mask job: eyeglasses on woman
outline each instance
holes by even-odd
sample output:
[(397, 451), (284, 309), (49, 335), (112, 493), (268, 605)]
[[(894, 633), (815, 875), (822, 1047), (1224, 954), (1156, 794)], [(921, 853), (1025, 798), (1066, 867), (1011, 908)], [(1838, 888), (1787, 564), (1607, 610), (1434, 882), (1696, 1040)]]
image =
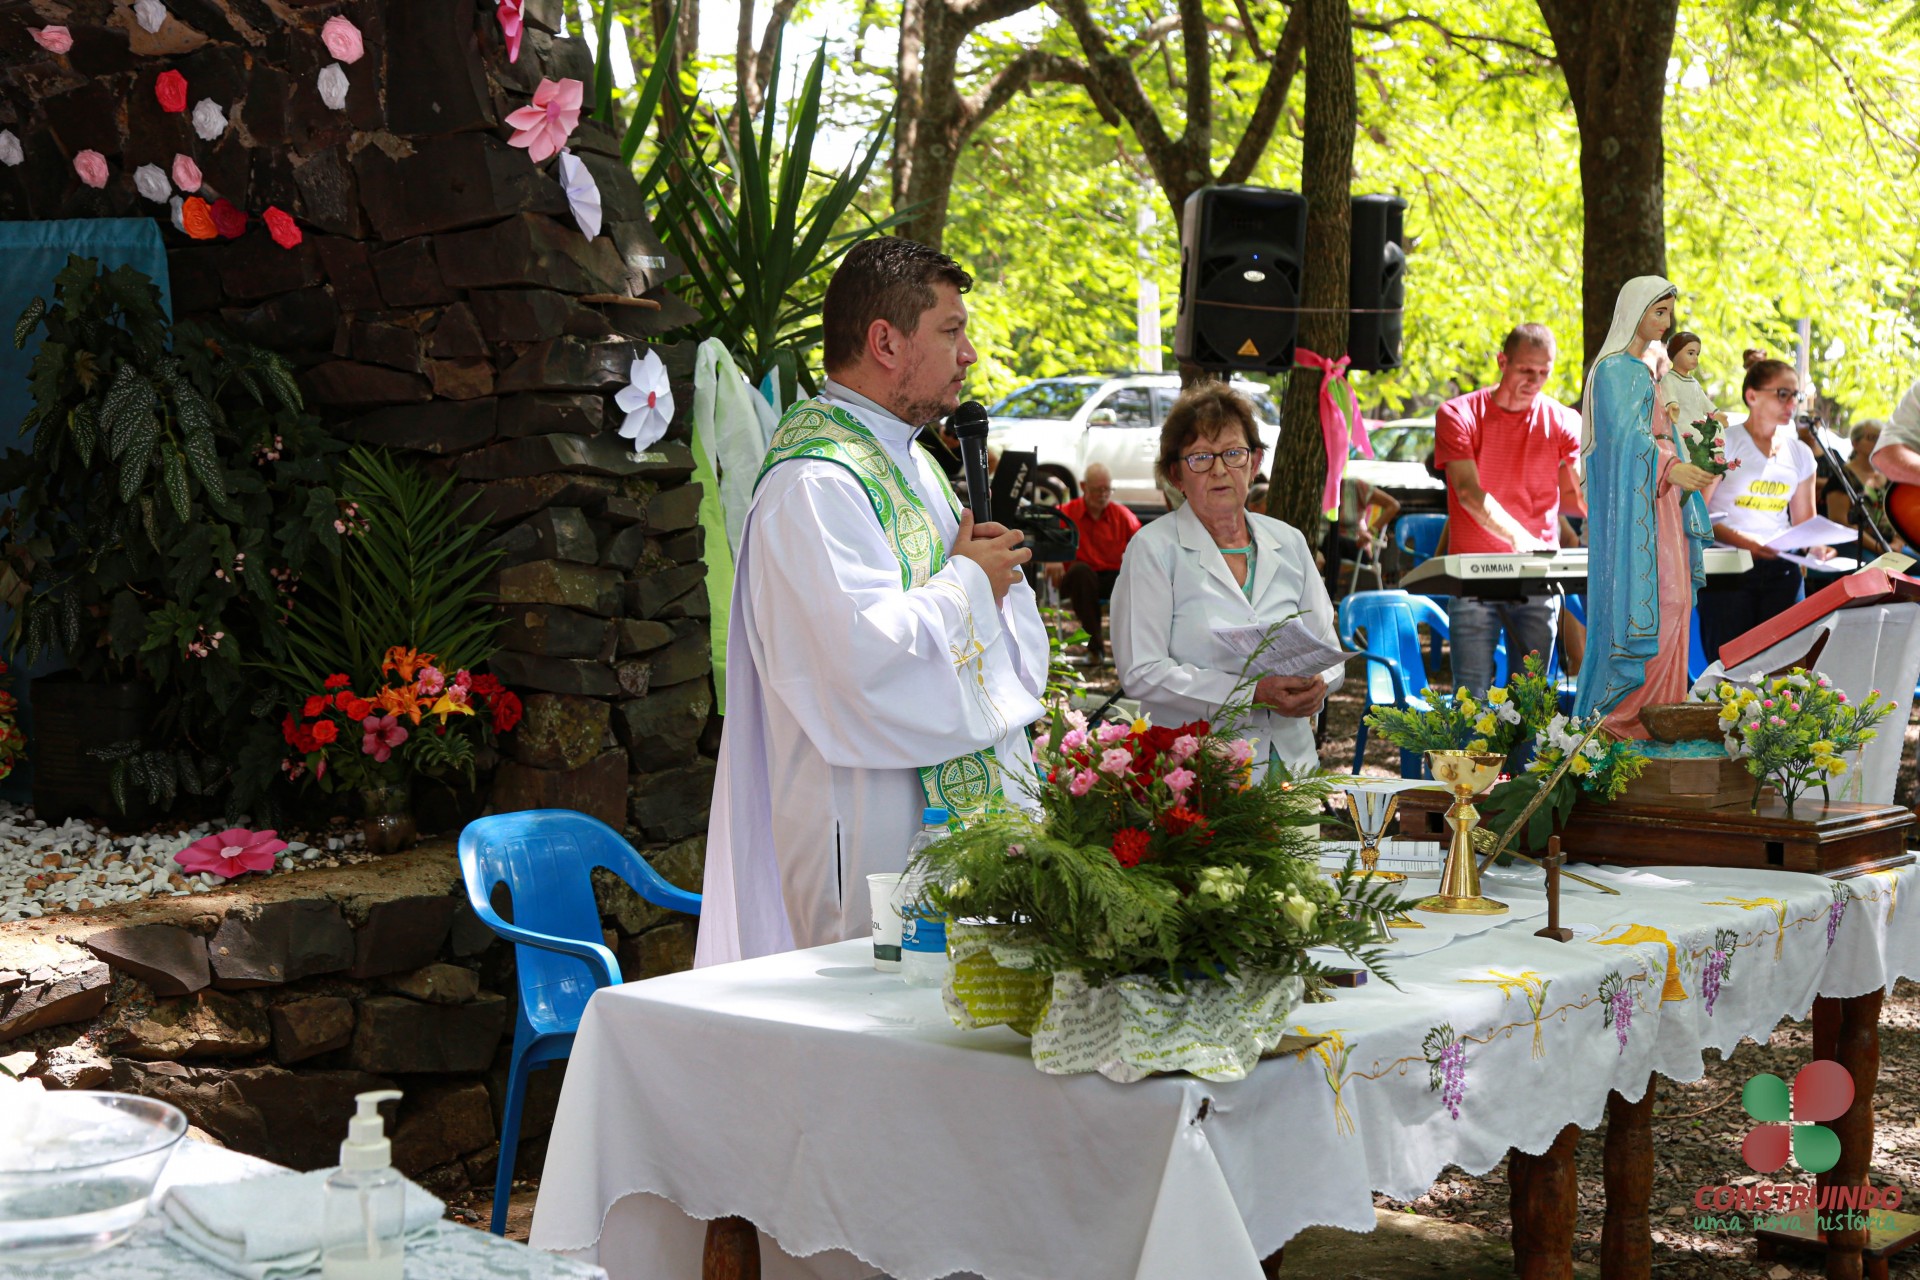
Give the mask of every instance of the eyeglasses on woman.
[(1194, 474), (1206, 474), (1212, 471), (1216, 459), (1223, 461), (1229, 469), (1246, 469), (1252, 457), (1260, 450), (1243, 447), (1236, 447), (1217, 453), (1197, 453), (1186, 455), (1182, 459)]

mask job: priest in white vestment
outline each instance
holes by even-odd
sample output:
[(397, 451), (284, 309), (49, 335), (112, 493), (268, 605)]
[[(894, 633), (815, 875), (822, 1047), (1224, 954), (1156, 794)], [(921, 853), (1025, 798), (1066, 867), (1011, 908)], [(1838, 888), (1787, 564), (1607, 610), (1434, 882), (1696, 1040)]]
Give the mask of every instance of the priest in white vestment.
[(750, 504), (738, 559), (727, 648), (728, 695), (710, 823), (696, 965), (706, 965), (870, 935), (869, 873), (900, 871), (938, 779), (959, 777), (977, 802), (985, 784), (993, 802), (1032, 807), (1028, 725), (1039, 718), (1048, 660), (1047, 634), (1019, 565), (1029, 557), (1018, 533), (960, 518), (943, 474), (914, 440), (921, 428), (953, 411), (975, 351), (966, 338), (963, 294), (972, 281), (949, 257), (890, 236), (861, 243), (847, 254), (828, 287), (823, 316), (826, 381), (821, 396), (795, 405), (784, 417)]

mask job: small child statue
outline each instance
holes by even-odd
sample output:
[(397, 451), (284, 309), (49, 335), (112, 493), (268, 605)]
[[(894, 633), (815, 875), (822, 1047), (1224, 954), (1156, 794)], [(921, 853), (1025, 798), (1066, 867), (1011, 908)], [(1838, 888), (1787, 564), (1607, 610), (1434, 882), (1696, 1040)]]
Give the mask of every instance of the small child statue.
[(1725, 413), (1719, 410), (1694, 376), (1700, 361), (1701, 343), (1698, 335), (1683, 331), (1672, 335), (1665, 345), (1672, 365), (1659, 379), (1659, 392), (1666, 405), (1667, 422), (1688, 437), (1694, 436), (1693, 423), (1710, 418), (1724, 427), (1727, 421)]

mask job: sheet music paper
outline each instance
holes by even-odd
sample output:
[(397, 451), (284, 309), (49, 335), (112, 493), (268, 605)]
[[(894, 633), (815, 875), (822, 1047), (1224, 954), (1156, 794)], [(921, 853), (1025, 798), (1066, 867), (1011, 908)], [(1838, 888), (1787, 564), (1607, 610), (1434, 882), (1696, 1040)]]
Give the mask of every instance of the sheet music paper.
[(1299, 617), (1273, 627), (1214, 628), (1214, 636), (1244, 660), (1259, 654), (1250, 669), (1254, 674), (1299, 677), (1316, 675), (1359, 655), (1322, 641)]
[(1857, 540), (1858, 534), (1850, 528), (1821, 516), (1816, 516), (1808, 520), (1791, 526), (1784, 532), (1769, 541), (1766, 545), (1779, 552), (1796, 552), (1810, 547), (1843, 545)]

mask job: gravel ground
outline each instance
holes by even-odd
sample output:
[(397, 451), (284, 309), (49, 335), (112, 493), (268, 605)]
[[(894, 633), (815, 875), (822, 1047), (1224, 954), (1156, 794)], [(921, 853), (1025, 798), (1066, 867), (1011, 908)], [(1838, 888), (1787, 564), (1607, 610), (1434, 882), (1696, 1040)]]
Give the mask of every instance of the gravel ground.
[[(220, 829), (206, 825), (162, 827), (140, 835), (118, 836), (74, 818), (56, 827), (34, 819), (32, 809), (0, 802), (0, 923), (74, 910), (92, 910), (108, 904), (205, 891), (225, 882), (207, 872), (188, 877), (173, 861), (174, 855), (194, 841)], [(330, 832), (282, 832), (289, 845), (278, 857), (275, 870), (279, 873), (367, 861), (359, 831), (343, 826)]]

